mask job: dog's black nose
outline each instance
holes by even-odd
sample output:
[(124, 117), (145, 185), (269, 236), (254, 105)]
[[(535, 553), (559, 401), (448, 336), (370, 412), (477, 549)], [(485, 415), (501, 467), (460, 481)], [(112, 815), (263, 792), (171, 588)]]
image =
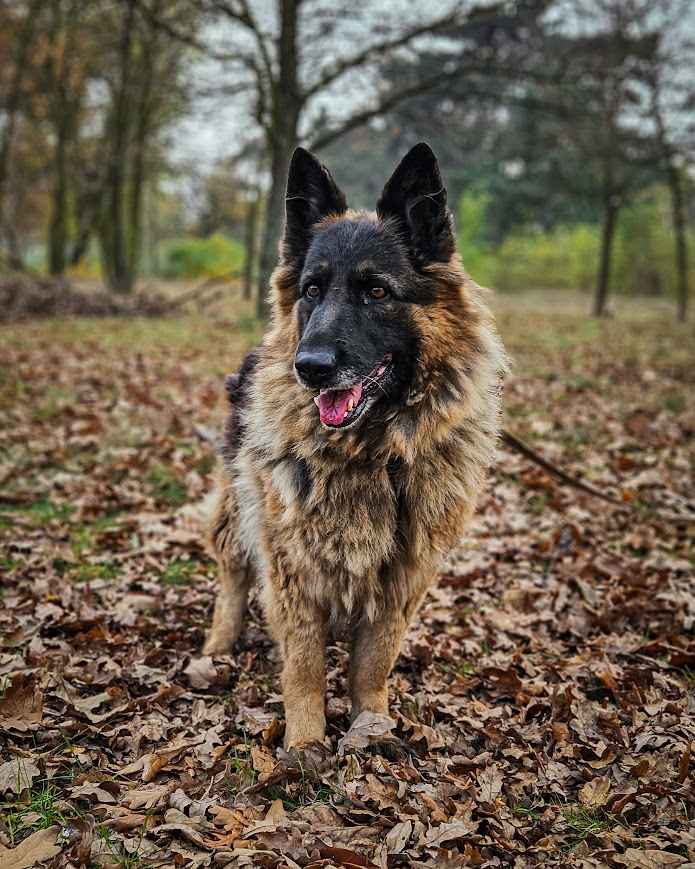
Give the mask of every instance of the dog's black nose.
[(334, 352), (329, 350), (319, 350), (317, 351), (301, 351), (296, 355), (295, 362), (296, 370), (304, 381), (313, 386), (321, 386), (331, 382), (336, 370), (336, 356)]

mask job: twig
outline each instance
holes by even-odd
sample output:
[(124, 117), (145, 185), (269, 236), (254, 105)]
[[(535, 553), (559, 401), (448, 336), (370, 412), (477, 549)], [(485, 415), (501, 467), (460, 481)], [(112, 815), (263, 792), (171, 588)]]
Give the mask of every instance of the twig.
[[(515, 450), (562, 482), (585, 493), (618, 507), (622, 510), (639, 515), (641, 511), (630, 504), (620, 500), (604, 492), (575, 476), (571, 475), (555, 465), (515, 435), (504, 428), (501, 433), (501, 440)], [(677, 524), (688, 524), (695, 523), (695, 515), (684, 515), (662, 512), (657, 504), (649, 502), (641, 502), (641, 507), (653, 514), (659, 519)]]

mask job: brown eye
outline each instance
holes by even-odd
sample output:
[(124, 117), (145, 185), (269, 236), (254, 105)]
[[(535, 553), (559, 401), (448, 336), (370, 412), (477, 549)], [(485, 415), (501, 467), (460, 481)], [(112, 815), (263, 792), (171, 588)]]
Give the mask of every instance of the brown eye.
[(319, 297), (320, 293), (318, 286), (314, 285), (309, 285), (304, 291), (305, 297), (311, 300), (315, 300)]
[(385, 299), (388, 294), (386, 288), (379, 286), (374, 286), (368, 291), (368, 295), (370, 299), (377, 300), (381, 300)]

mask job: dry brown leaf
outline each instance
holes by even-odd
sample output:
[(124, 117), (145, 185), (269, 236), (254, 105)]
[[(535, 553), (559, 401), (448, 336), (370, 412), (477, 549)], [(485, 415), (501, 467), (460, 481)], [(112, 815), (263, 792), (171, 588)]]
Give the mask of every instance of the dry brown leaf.
[(43, 695), (36, 679), (31, 675), (23, 673), (18, 673), (10, 677), (11, 681), (0, 696), (0, 729), (22, 733), (34, 730), (40, 725), (43, 717)]
[(5, 869), (31, 869), (40, 863), (60, 853), (62, 847), (56, 843), (60, 828), (56, 825), (46, 829), (37, 831), (24, 840), (14, 849), (9, 849), (0, 844), (0, 868)]
[(265, 820), (273, 822), (274, 824), (281, 825), (287, 821), (287, 814), (281, 799), (276, 799), (271, 804), (265, 817)]
[(270, 774), (274, 769), (277, 762), (274, 756), (264, 747), (254, 745), (251, 750), (251, 757), (254, 770), (260, 774)]
[(0, 795), (7, 792), (18, 794), (23, 790), (29, 787), (34, 779), (41, 773), (38, 767), (31, 759), (16, 756), (0, 766)]
[(391, 738), (391, 731), (396, 727), (396, 722), (387, 715), (366, 711), (361, 713), (352, 724), (348, 732), (339, 740), (337, 752), (341, 755), (349, 750), (362, 749), (375, 742), (382, 742)]
[(406, 820), (398, 823), (390, 830), (386, 837), (387, 850), (389, 854), (397, 854), (402, 852), (411, 835), (413, 828), (412, 821)]
[(678, 867), (688, 862), (687, 858), (674, 853), (660, 850), (650, 849), (646, 849), (642, 850), (633, 848), (629, 848), (621, 855), (614, 855), (614, 861), (626, 866), (629, 869), (662, 869), (662, 867)]
[(496, 764), (492, 764), (479, 772), (478, 771), (477, 777), (479, 788), (479, 797), (482, 802), (487, 803), (493, 803), (500, 794), (503, 782), (503, 776)]
[(455, 821), (442, 824), (429, 830), (424, 838), (424, 843), (428, 846), (441, 846), (445, 843), (459, 840), (471, 835), (476, 832), (478, 826), (477, 822)]
[(203, 656), (198, 658), (192, 658), (184, 671), (188, 678), (191, 685), (194, 689), (207, 689), (217, 681), (218, 675), (211, 657), (207, 656)]
[(173, 787), (169, 784), (163, 784), (145, 788), (139, 788), (131, 789), (121, 796), (121, 804), (126, 806), (132, 810), (136, 810), (142, 808), (148, 810), (164, 803), (164, 802)]
[(605, 806), (609, 800), (610, 784), (610, 778), (603, 776), (591, 780), (582, 787), (579, 792), (579, 798), (582, 804), (589, 808), (599, 808)]

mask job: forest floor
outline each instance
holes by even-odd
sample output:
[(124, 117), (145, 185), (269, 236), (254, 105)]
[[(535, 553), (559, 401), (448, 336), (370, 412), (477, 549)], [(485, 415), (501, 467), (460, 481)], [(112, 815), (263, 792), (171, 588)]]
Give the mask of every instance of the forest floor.
[(392, 678), (393, 738), (373, 743), (369, 728), (349, 745), (339, 743), (348, 726), (344, 646), (330, 647), (327, 763), (317, 772), (281, 758), (283, 718), (275, 659), (256, 604), (234, 655), (205, 659), (200, 650), (215, 591), (215, 566), (201, 547), (196, 506), (209, 490), (215, 455), (210, 440), (222, 421), (222, 379), (259, 335), (246, 310), (155, 320), (53, 320), (0, 328), (0, 867), (46, 866), (481, 867), (492, 866), (695, 867), (695, 551), (693, 540), (695, 457), (695, 343), (692, 325), (677, 328), (667, 307), (642, 301), (622, 305), (614, 318), (599, 323), (584, 316), (585, 304), (559, 293), (495, 298), (500, 327), (515, 365), (506, 393), (506, 425), (557, 464), (616, 496), (623, 506), (613, 506), (557, 483), (525, 459), (502, 448), (475, 524), (451, 560), (409, 633)]

